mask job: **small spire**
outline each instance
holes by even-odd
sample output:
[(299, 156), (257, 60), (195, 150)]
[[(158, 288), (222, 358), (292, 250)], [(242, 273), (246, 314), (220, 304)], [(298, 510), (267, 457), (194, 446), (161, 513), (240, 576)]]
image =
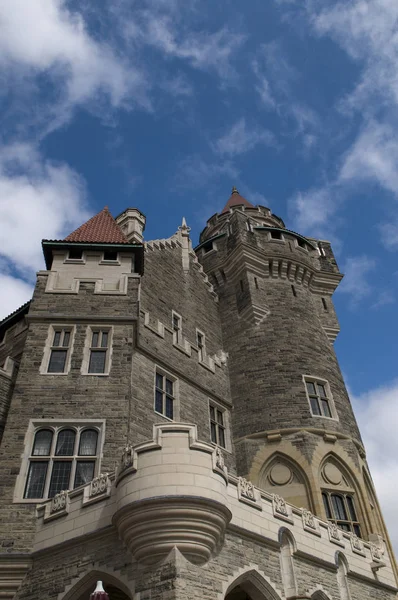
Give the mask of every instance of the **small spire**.
[(238, 190), (235, 185), (234, 187), (233, 185), (232, 190), (232, 194), (239, 194)]
[(188, 225), (187, 227), (187, 225), (185, 217), (183, 217), (182, 220), (182, 225), (178, 228), (181, 232), (185, 233), (189, 233), (191, 229)]

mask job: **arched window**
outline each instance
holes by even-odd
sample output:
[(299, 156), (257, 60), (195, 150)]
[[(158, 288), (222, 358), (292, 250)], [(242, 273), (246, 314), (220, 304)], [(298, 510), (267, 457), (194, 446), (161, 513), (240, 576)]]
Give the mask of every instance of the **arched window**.
[(55, 427), (51, 428), (41, 428), (36, 431), (30, 453), (24, 495), (24, 499), (37, 499), (50, 498), (61, 491), (75, 488), (91, 481), (98, 469), (98, 447), (99, 429), (79, 427)]
[(287, 598), (296, 595), (297, 591), (294, 569), (293, 557), (294, 543), (294, 539), (290, 532), (284, 529), (280, 530), (281, 554), (280, 558), (281, 564), (282, 577), (285, 595)]
[(350, 600), (351, 596), (349, 591), (347, 577), (347, 566), (345, 557), (339, 553), (337, 555), (337, 567), (338, 565), (337, 577), (341, 600)]
[(363, 533), (361, 529), (354, 485), (346, 469), (333, 457), (329, 457), (323, 464), (321, 470), (321, 481), (323, 482), (322, 497), (325, 514), (326, 518), (342, 529), (353, 533), (359, 537), (363, 537)]

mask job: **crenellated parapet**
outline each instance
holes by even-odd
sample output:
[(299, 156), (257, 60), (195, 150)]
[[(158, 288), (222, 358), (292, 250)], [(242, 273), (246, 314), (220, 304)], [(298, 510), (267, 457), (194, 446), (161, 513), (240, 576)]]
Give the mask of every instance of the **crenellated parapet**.
[(175, 546), (189, 562), (200, 565), (215, 559), (223, 550), (225, 533), (234, 533), (248, 539), (255, 539), (265, 547), (279, 547), (281, 532), (289, 531), (295, 540), (295, 553), (302, 558), (314, 556), (314, 549), (318, 560), (326, 568), (335, 569), (336, 552), (343, 553), (352, 577), (375, 582), (374, 574), (377, 570), (377, 581), (385, 585), (394, 586), (394, 577), (384, 541), (379, 537), (366, 541), (333, 526), (306, 509), (291, 505), (278, 495), (269, 493), (243, 478), (230, 475), (225, 467), (222, 449), (198, 440), (196, 426), (183, 423), (169, 423), (154, 426), (153, 440), (135, 446), (129, 445), (124, 448), (116, 472), (101, 475), (88, 485), (65, 492), (37, 507), (38, 516), (35, 551), (42, 551), (67, 541), (92, 535), (113, 527), (137, 561), (145, 565), (156, 564), (163, 560)]

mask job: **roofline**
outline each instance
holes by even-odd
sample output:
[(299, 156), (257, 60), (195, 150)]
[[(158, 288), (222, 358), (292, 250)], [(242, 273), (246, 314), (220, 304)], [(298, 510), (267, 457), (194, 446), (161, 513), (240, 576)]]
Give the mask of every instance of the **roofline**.
[(317, 247), (310, 239), (305, 237), (298, 233), (288, 229), (269, 226), (254, 226), (253, 229), (258, 230), (274, 230), (279, 231), (283, 233), (287, 233), (293, 235), (298, 238), (299, 238), (307, 243), (315, 249), (317, 249)]
[(8, 328), (8, 327), (13, 325), (19, 318), (28, 312), (30, 305), (31, 299), (11, 313), (0, 322), (0, 335), (4, 328)]
[(140, 259), (137, 265), (139, 273), (143, 274), (143, 264), (144, 244), (142, 243), (138, 244), (126, 243), (93, 242), (74, 242), (66, 240), (42, 240), (42, 247), (47, 270), (51, 270), (52, 255), (51, 250), (57, 248), (62, 249), (66, 249), (71, 246), (75, 247), (99, 249), (104, 247), (127, 251), (133, 249)]

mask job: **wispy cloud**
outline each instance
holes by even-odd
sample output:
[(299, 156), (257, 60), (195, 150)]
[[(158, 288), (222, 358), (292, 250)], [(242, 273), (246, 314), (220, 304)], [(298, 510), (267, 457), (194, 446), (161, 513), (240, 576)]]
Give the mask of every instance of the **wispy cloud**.
[(247, 124), (245, 118), (241, 118), (222, 136), (212, 145), (215, 152), (223, 156), (233, 156), (242, 154), (251, 150), (260, 144), (271, 146), (277, 146), (274, 134), (268, 130), (256, 126), (250, 127)]
[(35, 271), (43, 266), (40, 242), (42, 238), (59, 239), (83, 222), (88, 215), (85, 206), (86, 197), (84, 183), (77, 173), (64, 164), (55, 163), (44, 159), (35, 147), (28, 144), (18, 144), (0, 148), (0, 256), (7, 259), (15, 271), (29, 279), (33, 277)]
[(0, 20), (2, 24), (2, 33), (0, 37), (0, 68), (25, 81), (44, 74), (52, 82), (54, 95), (52, 100), (56, 102), (56, 106), (48, 104), (46, 118), (48, 122), (51, 113), (53, 119), (62, 122), (69, 117), (74, 106), (97, 98), (103, 93), (114, 107), (137, 102), (148, 105), (145, 90), (145, 79), (140, 71), (120, 58), (106, 42), (98, 40), (91, 36), (82, 14), (69, 9), (66, 0), (3, 0), (0, 5)]
[(398, 197), (398, 140), (394, 128), (388, 124), (383, 124), (372, 120), (363, 129), (346, 155), (340, 172), (339, 179), (341, 183), (353, 180), (358, 181), (374, 180), (376, 182), (387, 190), (393, 193)]
[(351, 257), (346, 260), (343, 266), (342, 271), (345, 275), (338, 289), (338, 293), (347, 294), (350, 298), (350, 302), (351, 308), (355, 308), (362, 300), (372, 294), (373, 290), (371, 284), (369, 283), (368, 276), (376, 267), (376, 261), (364, 255), (363, 256)]
[(317, 2), (312, 2), (307, 4), (310, 8), (311, 21), (316, 31), (321, 35), (329, 35), (349, 54), (352, 59), (364, 64), (362, 74), (353, 91), (347, 96), (345, 104), (353, 110), (364, 110), (368, 113), (375, 113), (388, 104), (398, 105), (398, 38), (396, 30), (396, 24), (398, 17), (398, 4), (393, 0), (379, 0), (375, 2), (368, 0), (354, 0), (350, 2), (338, 2), (331, 6), (326, 6)]
[(398, 549), (398, 522), (396, 518), (396, 481), (398, 477), (398, 466), (396, 458), (398, 454), (398, 437), (396, 433), (398, 425), (398, 380), (390, 382), (386, 385), (369, 391), (359, 396), (351, 394), (351, 398), (363, 438), (372, 475), (393, 544)]
[(335, 220), (333, 218), (341, 201), (338, 188), (331, 184), (325, 184), (323, 187), (313, 188), (306, 191), (297, 193), (288, 201), (289, 212), (295, 228), (299, 231), (306, 232), (311, 232), (311, 235), (316, 235), (321, 238), (330, 237), (334, 229)]
[[(220, 178), (228, 177), (231, 181), (236, 181), (239, 172), (237, 168), (231, 161), (227, 160), (215, 161), (206, 161), (200, 154), (186, 157), (180, 164), (177, 171), (177, 175), (174, 182), (177, 188), (184, 189), (202, 189), (210, 184), (215, 185)], [(208, 219), (209, 212), (203, 217)]]

